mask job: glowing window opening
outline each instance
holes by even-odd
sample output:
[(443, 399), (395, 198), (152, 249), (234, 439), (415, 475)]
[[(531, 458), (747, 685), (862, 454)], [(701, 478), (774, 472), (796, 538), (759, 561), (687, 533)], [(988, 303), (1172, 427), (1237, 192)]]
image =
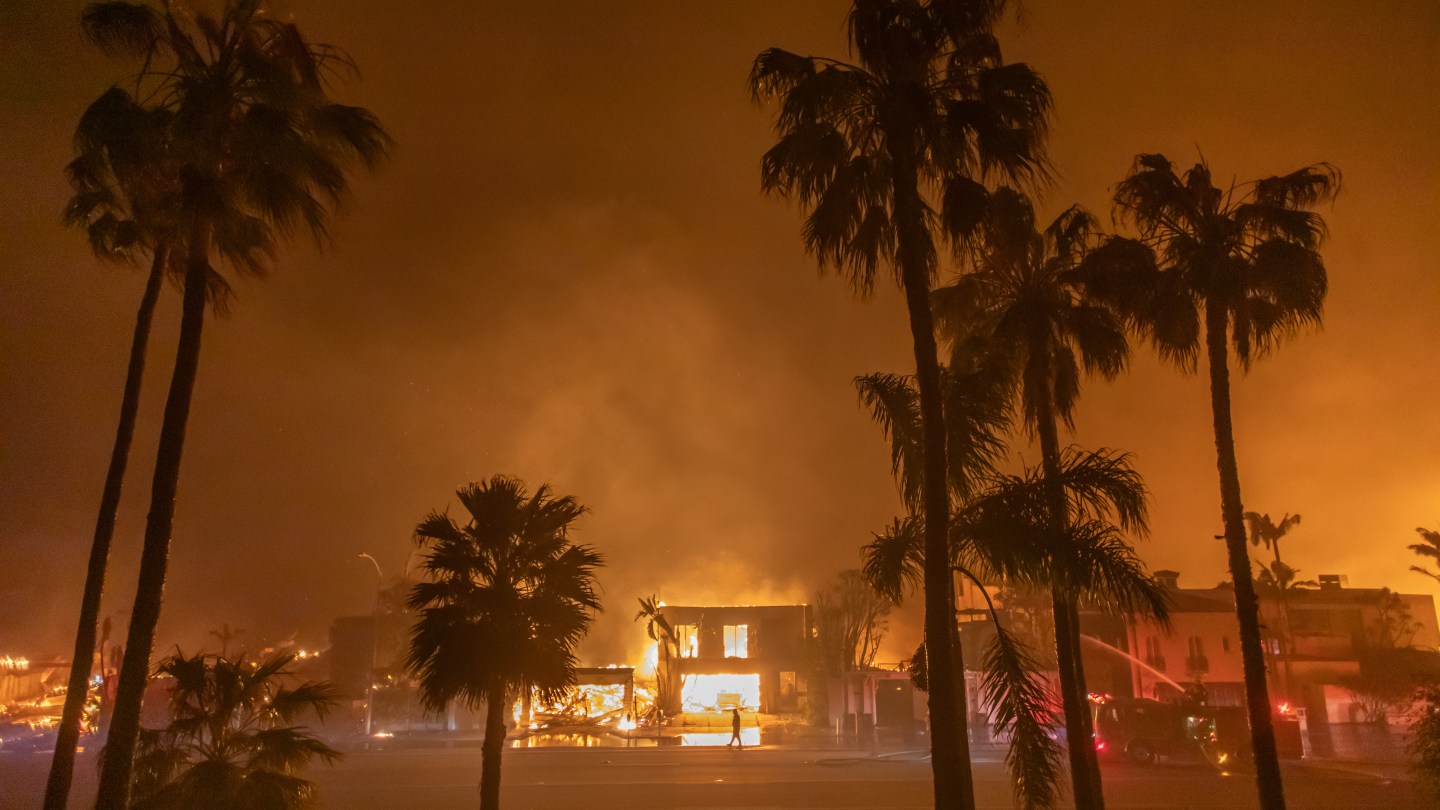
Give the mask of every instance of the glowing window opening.
[(675, 625), (675, 636), (680, 658), (698, 658), (698, 634), (696, 625)]
[(760, 674), (702, 674), (685, 677), (681, 697), (684, 711), (693, 713), (726, 712), (737, 708), (744, 712), (758, 711), (760, 703)]
[(724, 655), (728, 658), (748, 658), (748, 625), (725, 625), (724, 630)]

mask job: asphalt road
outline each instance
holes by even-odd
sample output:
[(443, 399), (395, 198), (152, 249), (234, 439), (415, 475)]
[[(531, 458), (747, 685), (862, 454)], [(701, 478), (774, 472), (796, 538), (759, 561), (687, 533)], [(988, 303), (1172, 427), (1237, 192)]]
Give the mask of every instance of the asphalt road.
[[(507, 810), (526, 808), (866, 808), (921, 808), (930, 806), (930, 764), (917, 756), (763, 748), (739, 751), (720, 748), (549, 748), (508, 750), (504, 754), (502, 797)], [(478, 801), (479, 749), (472, 748), (353, 752), (333, 768), (317, 767), (308, 774), (320, 785), (321, 807), (330, 810), (382, 810), (474, 807)], [(1163, 765), (1147, 768), (1115, 764), (1104, 771), (1107, 805), (1111, 808), (1255, 808), (1253, 782), (1241, 775), (1224, 776), (1198, 765)], [(1290, 808), (1385, 808), (1389, 810), (1428, 807), (1408, 783), (1296, 765), (1285, 771)], [(0, 810), (36, 810), (50, 759), (47, 754), (0, 754)], [(992, 758), (975, 762), (979, 806), (985, 808), (1013, 807), (1003, 763)], [(94, 755), (84, 754), (73, 807), (87, 807), (93, 791)]]

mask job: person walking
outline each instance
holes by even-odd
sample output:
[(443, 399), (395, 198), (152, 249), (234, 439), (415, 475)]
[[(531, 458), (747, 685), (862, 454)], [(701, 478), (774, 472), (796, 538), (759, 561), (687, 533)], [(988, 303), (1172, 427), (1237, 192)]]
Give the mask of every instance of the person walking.
[(743, 744), (741, 740), (741, 715), (738, 707), (732, 710), (732, 737), (726, 748), (732, 745), (736, 745), (743, 750)]

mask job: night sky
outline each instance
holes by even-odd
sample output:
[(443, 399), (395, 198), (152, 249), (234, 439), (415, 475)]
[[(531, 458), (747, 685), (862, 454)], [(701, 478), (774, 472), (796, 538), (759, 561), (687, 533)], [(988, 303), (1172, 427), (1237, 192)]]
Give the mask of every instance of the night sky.
[[(772, 141), (769, 112), (752, 105), (744, 84), (751, 60), (765, 47), (843, 56), (845, 1), (427, 3), (297, 0), (286, 5), (310, 37), (346, 47), (363, 72), (338, 95), (375, 111), (399, 144), (388, 167), (358, 180), (324, 256), (304, 241), (289, 246), (271, 279), (241, 282), (233, 315), (208, 324), (185, 458), (160, 648), (200, 645), (223, 622), (247, 629), (246, 642), (321, 645), (333, 617), (369, 611), (376, 573), (357, 553), (374, 554), (388, 579), (404, 568), (413, 527), (428, 510), (452, 504), (455, 486), (502, 472), (550, 484), (593, 508), (575, 535), (609, 557), (601, 576), (608, 608), (585, 649), (588, 662), (604, 664), (636, 653), (644, 632), (630, 622), (638, 595), (688, 603), (802, 600), (858, 559), (858, 547), (899, 508), (882, 436), (855, 401), (854, 375), (913, 368), (903, 305), (892, 286), (861, 302), (838, 277), (821, 278), (799, 242), (799, 210), (759, 193), (759, 157)], [(1408, 568), (1415, 526), (1440, 527), (1440, 11), (1433, 0), (1370, 2), (1029, 2), (1001, 34), (1007, 57), (1040, 69), (1057, 98), (1050, 152), (1060, 177), (1040, 201), (1046, 215), (1079, 201), (1109, 219), (1109, 191), (1138, 152), (1162, 152), (1187, 167), (1203, 152), (1219, 178), (1244, 180), (1329, 160), (1345, 173), (1325, 253), (1331, 284), (1323, 332), (1303, 335), (1234, 384), (1236, 428), (1246, 509), (1305, 516), (1284, 549), (1303, 577), (1346, 572), (1351, 584), (1440, 593)], [(60, 221), (72, 127), (87, 103), (133, 68), (85, 47), (77, 30), (81, 2), (8, 0), (0, 12), (0, 655), (61, 653), (69, 646), (144, 273), (100, 264)], [(1225, 575), (1206, 380), (1182, 376), (1139, 346), (1129, 375), (1083, 390), (1076, 442), (1131, 450), (1153, 493), (1153, 537), (1139, 546), (1151, 568), (1178, 568), (1183, 586), (1211, 586)], [(178, 319), (178, 296), (169, 290), (159, 313), (104, 613), (128, 610)], [(913, 645), (910, 619), (900, 617), (895, 648)], [(1039, 456), (1020, 439), (1011, 461)]]

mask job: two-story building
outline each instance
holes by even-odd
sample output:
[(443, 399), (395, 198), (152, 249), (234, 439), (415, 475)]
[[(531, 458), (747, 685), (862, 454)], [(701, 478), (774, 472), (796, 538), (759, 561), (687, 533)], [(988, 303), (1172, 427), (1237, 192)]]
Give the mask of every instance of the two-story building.
[(767, 713), (799, 712), (803, 708), (808, 686), (804, 676), (806, 647), (812, 631), (809, 605), (729, 606), (693, 606), (665, 605), (659, 609), (672, 628), (678, 650), (678, 670), (681, 710), (688, 712), (715, 712), (737, 709)]
[(1177, 699), (1189, 685), (1198, 683), (1204, 686), (1209, 704), (1220, 706), (1244, 706), (1244, 677), (1232, 588), (1225, 584), (1209, 588), (1179, 588), (1179, 572), (1162, 570), (1154, 572), (1154, 577), (1169, 594), (1171, 601), (1171, 620), (1168, 632), (1153, 622), (1144, 620), (1128, 622), (1126, 628), (1130, 656), (1129, 660), (1134, 696), (1165, 700)]
[[(1436, 651), (1440, 646), (1440, 631), (1433, 598), (1425, 594), (1403, 594), (1376, 588), (1349, 588), (1339, 575), (1320, 575), (1317, 586), (1260, 592), (1260, 621), (1270, 694), (1278, 709), (1304, 709), (1317, 749), (1339, 747), (1357, 724), (1377, 719), (1355, 685), (1367, 666), (1374, 667), (1386, 650)], [(1127, 629), (1134, 696), (1171, 700), (1192, 683), (1202, 685), (1210, 705), (1244, 705), (1243, 673), (1232, 587), (1227, 582), (1212, 588), (1181, 588), (1177, 571), (1156, 571), (1155, 575), (1173, 599), (1169, 633), (1149, 621), (1130, 622)]]

